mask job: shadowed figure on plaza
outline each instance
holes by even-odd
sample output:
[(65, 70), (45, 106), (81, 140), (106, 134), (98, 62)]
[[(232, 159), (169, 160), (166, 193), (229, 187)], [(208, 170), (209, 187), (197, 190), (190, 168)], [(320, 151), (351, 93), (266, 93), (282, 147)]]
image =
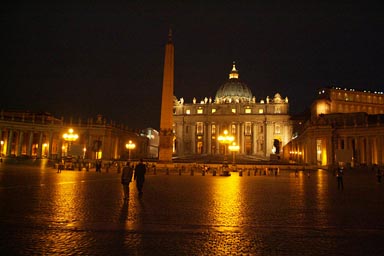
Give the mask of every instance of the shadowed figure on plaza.
[(133, 173), (133, 169), (130, 165), (130, 162), (127, 162), (122, 171), (121, 180), (121, 181), (123, 188), (124, 196), (124, 200), (127, 200), (129, 197), (129, 186), (132, 179)]
[(344, 167), (342, 166), (340, 166), (337, 171), (336, 178), (337, 176), (337, 180), (338, 190), (342, 190), (344, 189), (343, 182), (343, 176), (344, 172), (343, 174)]
[(142, 191), (144, 182), (145, 181), (146, 165), (144, 164), (142, 159), (140, 159), (139, 163), (136, 165), (135, 170), (134, 178), (136, 181), (136, 185), (140, 196), (143, 193)]

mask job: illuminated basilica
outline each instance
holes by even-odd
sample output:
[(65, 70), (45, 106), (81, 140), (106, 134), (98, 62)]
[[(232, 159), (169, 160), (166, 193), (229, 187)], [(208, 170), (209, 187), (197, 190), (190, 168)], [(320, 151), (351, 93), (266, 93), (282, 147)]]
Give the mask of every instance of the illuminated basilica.
[(173, 116), (175, 140), (174, 141), (174, 155), (177, 157), (184, 157), (194, 155), (225, 155), (228, 145), (220, 142), (220, 136), (227, 134), (233, 138), (232, 144), (236, 144), (239, 156), (246, 156), (250, 159), (263, 160), (272, 157), (279, 158), (283, 146), (289, 142), (292, 136), (292, 126), (290, 122), (288, 98), (283, 98), (278, 92), (271, 98), (262, 99), (258, 100), (252, 93), (251, 89), (239, 79), (239, 73), (234, 63), (230, 72), (228, 81), (221, 85), (214, 98), (210, 97), (206, 97), (200, 100), (193, 98), (193, 103), (186, 103), (183, 98), (178, 99), (174, 98), (174, 112)]

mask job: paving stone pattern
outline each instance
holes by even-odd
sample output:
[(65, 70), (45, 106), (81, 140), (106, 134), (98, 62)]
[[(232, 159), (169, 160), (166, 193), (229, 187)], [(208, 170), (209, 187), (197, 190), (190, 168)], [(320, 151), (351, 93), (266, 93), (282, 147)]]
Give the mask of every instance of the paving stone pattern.
[(4, 255), (384, 255), (384, 184), (378, 184), (374, 173), (369, 170), (355, 170), (346, 172), (344, 176), (344, 191), (338, 190), (334, 174), (322, 170), (312, 171), (309, 176), (302, 171), (297, 178), (293, 172), (282, 170), (278, 176), (242, 175), (233, 172), (231, 177), (214, 176), (210, 173), (203, 175), (196, 173), (192, 176), (188, 173), (172, 173), (168, 176), (165, 172), (149, 173), (146, 177), (143, 196), (139, 197), (134, 182), (130, 187), (130, 199), (124, 202), (119, 173), (112, 169), (108, 172), (64, 171), (57, 173), (55, 169), (1, 164), (0, 169), (0, 221), (1, 235), (0, 252)]

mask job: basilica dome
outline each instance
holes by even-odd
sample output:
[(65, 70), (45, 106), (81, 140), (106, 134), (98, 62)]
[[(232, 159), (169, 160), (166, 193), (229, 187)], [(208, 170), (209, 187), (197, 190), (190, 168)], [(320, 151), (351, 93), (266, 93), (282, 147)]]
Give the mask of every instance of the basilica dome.
[(250, 102), (252, 99), (252, 93), (250, 89), (246, 84), (241, 82), (239, 79), (239, 75), (237, 70), (236, 69), (235, 64), (233, 64), (233, 67), (230, 74), (229, 75), (229, 80), (225, 83), (221, 85), (221, 86), (216, 93), (215, 100), (216, 103), (231, 103)]

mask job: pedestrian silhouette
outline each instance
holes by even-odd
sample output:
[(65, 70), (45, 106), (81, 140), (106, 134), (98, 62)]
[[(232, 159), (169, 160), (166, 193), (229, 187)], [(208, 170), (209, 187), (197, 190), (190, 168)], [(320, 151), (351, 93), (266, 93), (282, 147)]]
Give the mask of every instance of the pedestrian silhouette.
[(128, 200), (129, 196), (129, 186), (132, 179), (133, 173), (133, 168), (131, 167), (129, 162), (127, 162), (122, 171), (121, 180), (121, 181), (123, 188), (124, 196), (124, 200)]
[(337, 177), (338, 190), (343, 190), (343, 183), (344, 167), (340, 166), (337, 171), (336, 177)]
[(143, 193), (142, 191), (144, 182), (145, 181), (146, 165), (144, 164), (142, 159), (140, 159), (139, 163), (136, 165), (135, 170), (134, 179), (136, 180), (136, 184), (140, 197)]
[(376, 172), (377, 180), (378, 183), (381, 183), (381, 181), (383, 173), (382, 169), (376, 164), (374, 164), (373, 167), (374, 172)]
[(57, 173), (62, 173), (60, 172), (64, 169), (64, 165), (61, 159), (60, 162), (58, 164), (58, 168)]

